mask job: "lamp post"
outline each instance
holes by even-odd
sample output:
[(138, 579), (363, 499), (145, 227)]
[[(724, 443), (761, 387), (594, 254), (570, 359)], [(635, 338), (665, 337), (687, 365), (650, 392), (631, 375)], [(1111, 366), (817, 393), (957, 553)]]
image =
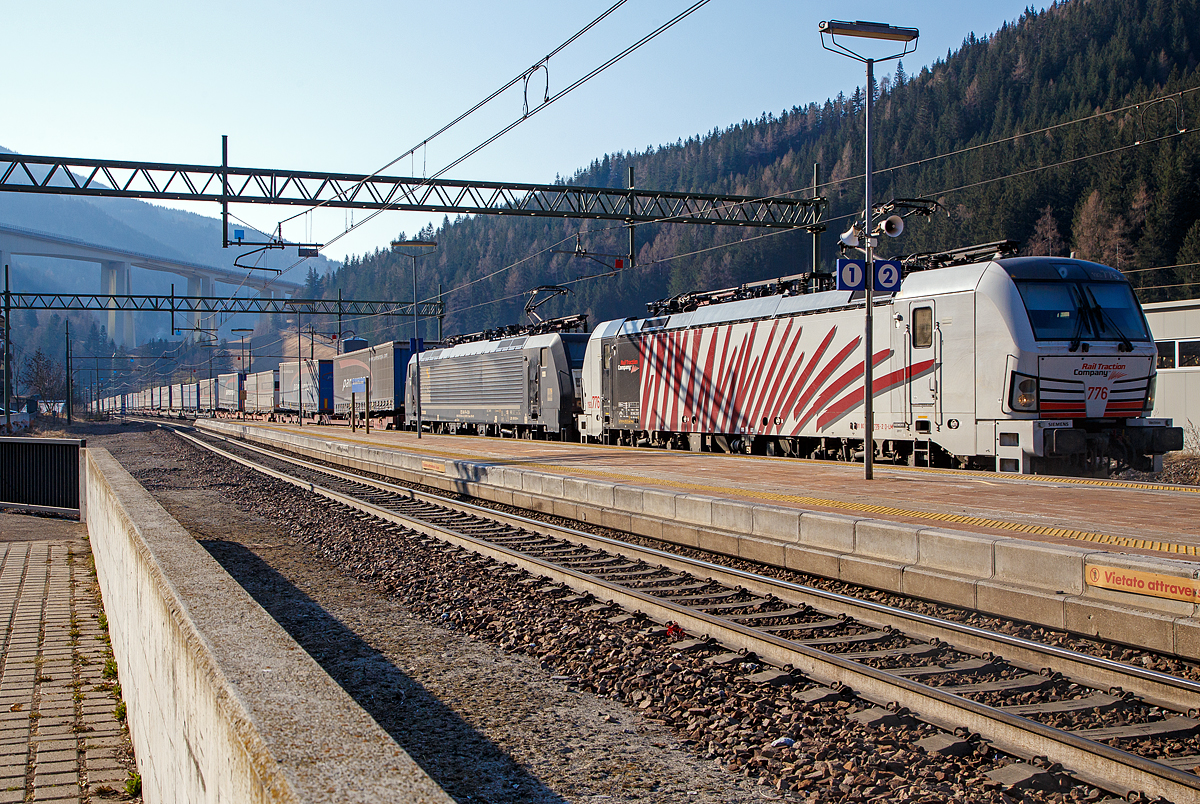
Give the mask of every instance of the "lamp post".
[[(213, 357), (218, 346), (216, 341), (198, 341), (197, 345), (209, 350), (209, 401), (215, 418), (216, 400), (216, 386), (211, 382), (213, 378)], [(199, 416), (200, 408), (200, 404), (199, 393), (197, 393), (197, 413)]]
[[(244, 339), (244, 333), (251, 333), (255, 330), (252, 328), (235, 328), (230, 331), (239, 334), (239, 336), (243, 371), (248, 374), (250, 373), (246, 359), (246, 355)], [(252, 362), (252, 344), (250, 357)]]
[[(873, 478), (874, 425), (873, 406), (873, 299), (874, 282), (872, 214), (872, 180), (873, 166), (870, 131), (874, 86), (873, 66), (876, 62), (898, 59), (914, 51), (919, 32), (916, 28), (902, 28), (875, 22), (830, 20), (819, 22), (822, 47), (866, 64), (865, 132), (865, 188), (863, 237), (865, 257), (864, 405), (864, 476), (867, 481)], [(837, 41), (838, 35), (903, 43), (903, 51), (878, 59), (865, 57), (851, 50)], [(824, 40), (827, 33), (832, 46)]]
[[(413, 317), (414, 329), (413, 346), (411, 359), (416, 361), (414, 396), (416, 413), (416, 433), (419, 440), (422, 435), (421, 399), (420, 389), (419, 328), (416, 261), (418, 256), (430, 252), (419, 249), (436, 249), (437, 241), (408, 240), (410, 241), (391, 241), (392, 250), (409, 256), (413, 261)], [(412, 249), (417, 250), (410, 252), (405, 249)]]

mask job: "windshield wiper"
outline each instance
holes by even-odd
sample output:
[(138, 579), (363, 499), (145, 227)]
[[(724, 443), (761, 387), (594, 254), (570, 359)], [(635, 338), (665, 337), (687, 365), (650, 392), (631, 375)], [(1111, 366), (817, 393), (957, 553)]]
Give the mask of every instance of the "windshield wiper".
[(1069, 352), (1075, 352), (1079, 349), (1084, 332), (1084, 325), (1087, 313), (1085, 311), (1087, 303), (1080, 295), (1077, 286), (1071, 285), (1071, 295), (1076, 303), (1076, 308), (1075, 312), (1077, 316), (1075, 328), (1069, 347)]
[[(1104, 321), (1111, 325), (1112, 330), (1116, 332), (1122, 343), (1119, 351), (1133, 352), (1133, 344), (1113, 318), (1109, 314), (1099, 303), (1090, 287), (1084, 285), (1084, 290), (1091, 301), (1091, 307), (1093, 314), (1097, 314)], [(1098, 333), (1101, 328), (1097, 328)]]

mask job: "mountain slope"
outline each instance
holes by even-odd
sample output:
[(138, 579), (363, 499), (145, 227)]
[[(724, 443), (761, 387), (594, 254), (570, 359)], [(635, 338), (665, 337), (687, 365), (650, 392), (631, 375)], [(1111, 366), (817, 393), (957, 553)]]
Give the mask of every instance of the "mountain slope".
[[(943, 208), (931, 218), (909, 218), (905, 236), (888, 244), (897, 253), (939, 250), (1007, 238), (1026, 242), (1029, 253), (1068, 250), (1127, 269), (1146, 300), (1200, 292), (1197, 267), (1160, 268), (1200, 260), (1200, 187), (1194, 179), (1200, 164), (1200, 80), (1200, 0), (1069, 0), (1040, 13), (1028, 12), (990, 37), (967, 37), (961, 48), (913, 76), (899, 69), (878, 84), (872, 134), (876, 165), (875, 200), (917, 196), (937, 199)], [(420, 260), (421, 296), (434, 296), (440, 284), (449, 290), (447, 332), (471, 331), (519, 320), (523, 292), (545, 283), (570, 283), (577, 296), (546, 307), (553, 314), (584, 311), (595, 321), (642, 313), (646, 301), (689, 290), (711, 288), (810, 270), (811, 239), (802, 232), (774, 235), (726, 248), (713, 247), (761, 234), (738, 229), (659, 224), (637, 227), (638, 268), (603, 278), (584, 278), (605, 270), (596, 263), (540, 251), (573, 248), (576, 231), (589, 251), (617, 254), (626, 248), (627, 234), (619, 227), (593, 222), (477, 218), (450, 220), (422, 235), (439, 240), (439, 250)], [(628, 166), (633, 166), (636, 186), (683, 191), (810, 195), (814, 163), (819, 165), (830, 202), (822, 253), (823, 270), (836, 258), (833, 235), (861, 215), (864, 92), (799, 106), (640, 153), (607, 154), (570, 178), (572, 184), (623, 187)], [(348, 261), (326, 287), (350, 297), (409, 297), (411, 262), (379, 250)]]

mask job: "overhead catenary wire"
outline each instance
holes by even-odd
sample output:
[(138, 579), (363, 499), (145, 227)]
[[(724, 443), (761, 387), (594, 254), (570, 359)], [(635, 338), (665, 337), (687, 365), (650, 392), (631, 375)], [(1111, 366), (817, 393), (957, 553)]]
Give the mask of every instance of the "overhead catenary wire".
[[(876, 171), (877, 173), (890, 172), (925, 164), (938, 160), (945, 159), (993, 146), (1015, 141), (1027, 137), (1045, 133), (1097, 119), (1107, 117), (1133, 109), (1150, 105), (1166, 99), (1188, 95), (1200, 91), (1200, 87), (1192, 87), (1186, 89), (1112, 109), (1100, 111), (1077, 119), (1054, 124), (1037, 129), (1018, 133), (1001, 139), (978, 144), (957, 150), (886, 168)], [(1071, 164), (1090, 159), (1113, 154), (1133, 148), (1180, 136), (1187, 133), (1194, 133), (1195, 129), (1186, 129), (1160, 137), (1141, 141), (1100, 152), (1044, 165), (1038, 166), (1013, 174), (991, 178), (956, 187), (944, 189), (932, 194), (943, 195), (977, 187), (1003, 180)], [(742, 239), (729, 243), (719, 244), (694, 251), (659, 259), (637, 266), (644, 269), (656, 265), (683, 258), (755, 241), (793, 230), (784, 230)], [(479, 277), (444, 291), (445, 294), (453, 293), (484, 281), (531, 260), (572, 239), (576, 236), (572, 234), (549, 246), (509, 265), (491, 272), (483, 277)], [(495, 299), (461, 308), (457, 308), (453, 312), (458, 313), (520, 297), (525, 294), (516, 294), (500, 299)], [(624, 268), (567, 281), (563, 284), (574, 284), (615, 275), (620, 270), (629, 270)], [(822, 189), (861, 179), (860, 175), (825, 182), (819, 185), (817, 189)], [(794, 190), (790, 190), (764, 197), (769, 198), (783, 197), (813, 191), (812, 185)], [(603, 226), (599, 230), (580, 231), (580, 233), (597, 234), (619, 228), (624, 228), (627, 224)], [(1179, 266), (1163, 266), (1141, 269), (1133, 269), (1126, 273), (1154, 270), (1163, 270), (1170, 267), (1188, 267), (1195, 264), (1187, 264)], [(348, 322), (387, 315), (393, 311), (385, 311), (380, 313), (347, 319)], [(856, 213), (830, 218), (825, 222), (833, 222), (853, 217)], [(576, 83), (573, 87), (578, 85), (591, 76), (598, 73), (604, 67), (600, 67)], [(649, 225), (670, 220), (666, 218), (657, 221), (646, 222), (633, 224), (637, 226)], [(468, 154), (443, 170), (449, 169), (470, 155)], [(704, 3), (698, 3), (685, 13), (689, 13)], [(520, 77), (508, 84), (505, 88), (511, 88)], [(382, 168), (377, 173), (390, 167), (397, 159)], [(616, 9), (620, 4), (609, 9), (606, 15)], [(288, 270), (295, 267), (297, 263), (290, 266)], [(534, 114), (541, 108), (534, 108)], [(575, 38), (583, 34), (582, 30)], [(1161, 287), (1176, 287), (1173, 285)], [(644, 43), (645, 37), (639, 44)], [(378, 210), (375, 214), (385, 210)], [(614, 63), (612, 59), (608, 64)], [(417, 146), (412, 152), (421, 146)], [(477, 152), (478, 148), (471, 152)], [(732, 203), (725, 206), (733, 206)], [(410, 153), (406, 152), (405, 157)]]
[[(1034, 167), (1017, 173), (1004, 175), (938, 191), (933, 195), (943, 195), (977, 187), (1015, 177), (1055, 168), (1116, 153), (1195, 132), (1197, 129), (1185, 129), (1162, 137), (1144, 140), (1095, 153)], [(897, 170), (959, 155), (991, 146), (1089, 121), (1155, 102), (1160, 99), (1146, 101), (1092, 114), (1072, 121), (1067, 121), (1016, 135), (896, 166), (886, 170)], [(780, 230), (654, 260), (637, 266), (643, 269), (691, 256), (714, 251), (775, 236), (792, 230)], [(572, 234), (553, 244), (509, 265), (443, 292), (453, 293), (484, 281), (531, 260), (572, 239)], [(521, 293), (455, 309), (453, 313), (460, 313), (525, 296)], [(612, 276), (629, 268), (624, 268), (566, 281), (560, 284), (571, 285)], [(1162, 266), (1128, 271), (1128, 273), (1198, 265), (1196, 262), (1174, 266)], [(580, 231), (579, 233), (597, 234), (626, 226), (622, 224), (601, 227), (597, 230)], [(346, 323), (392, 314), (394, 310), (347, 319)], [(1185, 287), (1193, 283), (1141, 287), (1145, 290)], [(811, 186), (767, 197), (777, 197), (812, 191)], [(839, 180), (823, 183), (820, 189), (853, 180), (854, 176)], [(1181, 96), (1197, 91), (1199, 86), (1161, 97)], [(856, 212), (826, 220), (832, 222), (853, 217)], [(669, 220), (665, 218), (659, 221), (634, 224), (640, 226)], [(408, 305), (397, 305), (397, 309)]]
[[(313, 206), (277, 222), (276, 231), (282, 231), (282, 225), (304, 215), (308, 215), (334, 201), (353, 194), (367, 183), (406, 158), (414, 156), (417, 151), (427, 147), (430, 142), (445, 133), (516, 85), (525, 81), (540, 69), (544, 69), (549, 61), (629, 1), (619, 0), (610, 7), (565, 40), (538, 61), (417, 144), (376, 170), (348, 189), (335, 194), (332, 198), (323, 200)], [(343, 232), (323, 245), (322, 248), (337, 240), (371, 220), (383, 210), (378, 210), (357, 223), (351, 218)], [(281, 272), (286, 273), (304, 262), (307, 258), (297, 261)], [(260, 230), (257, 226), (230, 215), (250, 228)], [(441, 173), (425, 179), (421, 186), (431, 179), (439, 177), (449, 168), (444, 168)], [(526, 108), (526, 118), (530, 114)], [(471, 154), (478, 151), (478, 146)]]
[(1121, 273), (1129, 274), (1174, 269), (1181, 268), (1200, 267), (1200, 262), (1191, 262), (1172, 265), (1150, 267), (1134, 269), (1124, 269)]
[[(320, 247), (325, 248), (386, 211), (396, 208), (417, 189), (435, 180), (514, 129), (535, 115), (580, 87), (659, 36), (709, 3), (712, 0), (697, 0), (693, 4), (637, 41), (555, 94), (546, 96), (542, 103), (530, 109), (526, 107), (521, 116), (498, 131), (418, 184), (408, 189), (396, 200), (372, 212), (350, 228), (336, 235)], [(280, 276), (301, 264), (304, 260), (299, 260), (281, 272)]]
[[(944, 195), (1038, 172), (1077, 163), (1085, 160), (1114, 154), (1119, 152), (1192, 133), (1196, 133), (1197, 129), (1185, 129), (1174, 133), (1099, 152), (1039, 166), (1018, 172), (941, 190), (926, 195)], [(759, 235), (663, 258), (635, 266), (642, 269), (681, 258), (731, 247), (796, 230), (778, 230)], [(559, 283), (566, 285), (612, 276), (629, 268), (623, 268)], [(517, 298), (522, 294), (491, 300), (462, 308), (457, 308), (453, 312), (458, 313)], [(487, 276), (446, 291), (450, 293), (496, 275), (519, 264), (519, 262), (493, 272)], [(860, 213), (856, 211), (825, 220), (828, 223), (854, 218)], [(1200, 263), (1190, 263), (1182, 265), (1137, 269), (1125, 273), (1149, 270), (1160, 270), (1173, 267), (1191, 267)], [(1184, 283), (1180, 285), (1142, 286), (1137, 289), (1161, 289), (1187, 286), (1196, 283)], [(570, 240), (573, 235), (559, 242)], [(605, 227), (602, 231), (617, 227)], [(538, 255), (532, 255), (521, 262)], [(1100, 115), (1090, 115), (1089, 119)], [(550, 249), (543, 249), (539, 254)], [(804, 188), (801, 192), (812, 188)]]
[[(620, 0), (555, 48), (541, 59), (489, 95), (411, 148), (381, 167), (357, 184), (352, 189), (321, 202), (313, 207), (304, 211), (283, 219), (280, 225), (323, 206), (344, 195), (351, 195), (371, 179), (375, 178), (407, 157), (412, 157), (420, 149), (427, 148), (428, 144), (497, 98), (509, 89), (526, 80), (540, 69), (544, 68), (547, 62), (625, 4), (629, 0)], [(347, 231), (355, 227), (351, 225)]]
[[(876, 171), (876, 173), (898, 170), (960, 155), (978, 150), (1101, 118), (1200, 91), (1200, 87), (1192, 87), (1136, 103), (1094, 113), (1069, 121), (1058, 123), (991, 141)], [(1126, 146), (1034, 168), (1015, 174), (1006, 175), (932, 193), (926, 195), (942, 195), (1010, 178), (1114, 153), (1127, 149), (1192, 132), (1197, 129), (1185, 129), (1174, 133), (1150, 140), (1142, 140)], [(570, 235), (557, 243), (510, 265), (445, 291), (452, 293), (502, 273), (550, 250), (555, 246), (572, 239), (575, 235)], [(761, 235), (703, 249), (637, 266), (642, 269), (654, 264), (758, 240), (771, 235)], [(780, 198), (814, 191), (812, 185), (765, 196), (762, 199)], [(818, 184), (817, 191), (863, 178), (861, 174)], [(587, 233), (596, 234), (628, 226), (629, 224), (605, 226)], [(827, 223), (853, 218), (858, 212), (826, 219)], [(666, 222), (668, 217), (657, 221), (641, 222), (631, 225), (640, 226)], [(614, 274), (615, 271), (595, 275), (589, 278), (600, 278)], [(484, 306), (500, 300), (494, 300), (477, 305)], [(724, 206), (736, 206), (736, 201)], [(462, 312), (463, 307), (454, 312)]]

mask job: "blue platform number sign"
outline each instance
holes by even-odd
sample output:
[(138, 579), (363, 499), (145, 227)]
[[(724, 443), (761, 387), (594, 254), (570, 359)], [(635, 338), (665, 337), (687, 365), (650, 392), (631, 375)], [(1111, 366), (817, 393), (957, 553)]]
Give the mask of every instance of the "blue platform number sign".
[(351, 392), (357, 394), (366, 392), (367, 378), (365, 377), (357, 377), (351, 379)]
[(865, 284), (866, 270), (865, 261), (852, 259), (838, 259), (837, 264), (837, 290), (848, 291), (858, 291), (865, 290)]
[(416, 353), (420, 353), (424, 351), (424, 338), (415, 339), (410, 337), (409, 343), (410, 354)]
[(894, 292), (898, 290), (901, 283), (902, 271), (900, 262), (891, 260), (878, 260), (874, 262), (875, 279), (874, 290), (881, 292)]

